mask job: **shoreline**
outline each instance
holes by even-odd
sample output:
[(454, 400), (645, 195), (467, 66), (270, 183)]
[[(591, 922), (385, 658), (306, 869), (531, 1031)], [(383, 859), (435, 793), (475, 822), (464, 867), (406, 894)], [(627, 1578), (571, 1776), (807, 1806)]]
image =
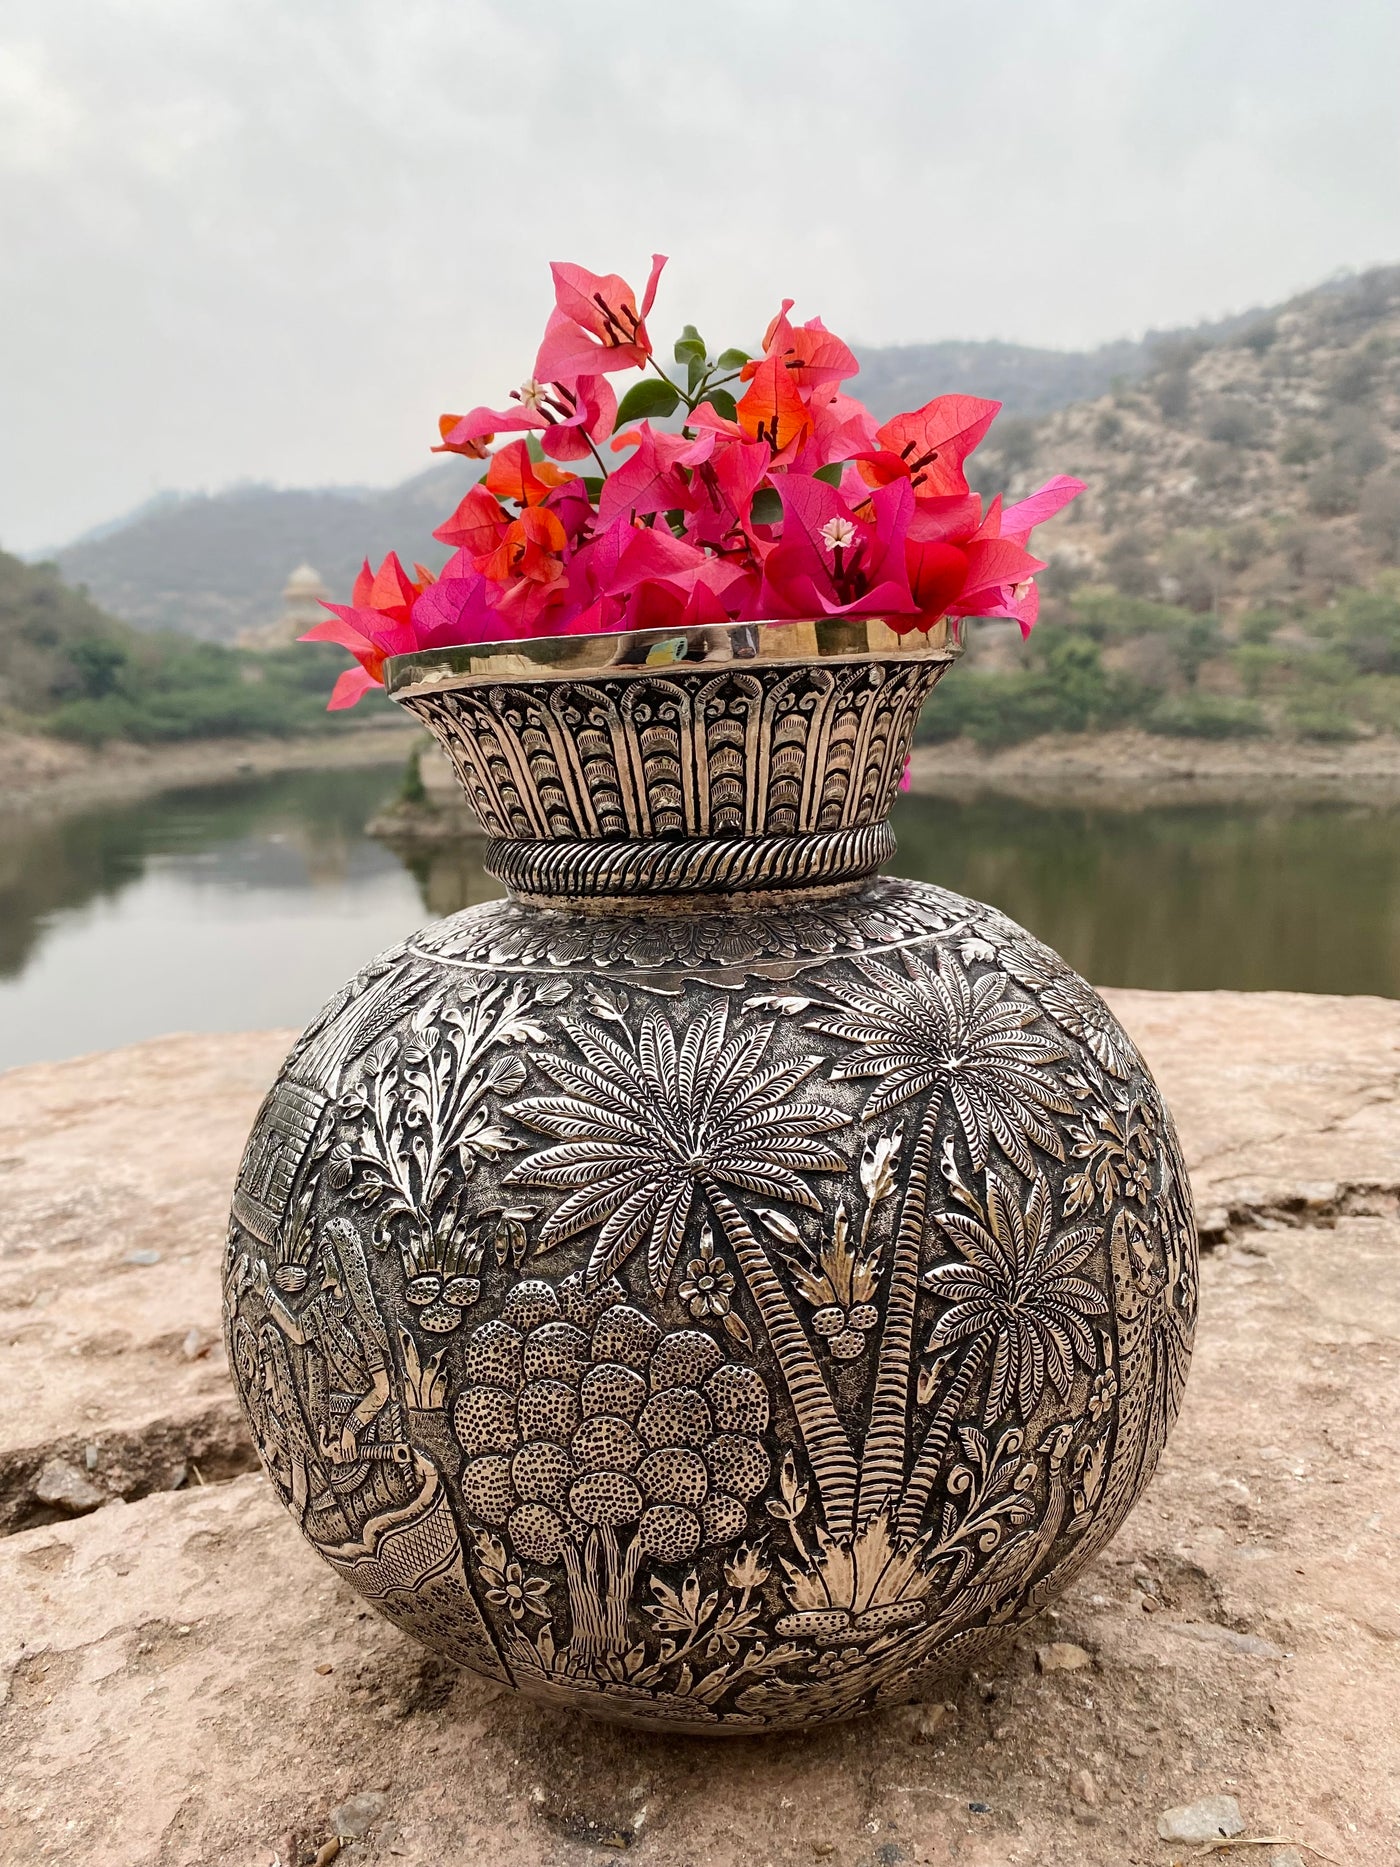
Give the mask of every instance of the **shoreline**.
[(355, 768), (404, 762), (421, 735), (415, 726), (356, 729), (337, 736), (306, 735), (287, 739), (266, 738), (197, 740), (152, 747), (117, 741), (95, 750), (40, 736), (0, 732), (0, 814), (34, 816), (100, 805), (129, 803), (157, 793), (297, 770)]
[[(988, 752), (967, 739), (914, 747), (909, 773), (912, 794), (938, 797), (1005, 796), (1030, 804), (1135, 810), (1171, 805), (1351, 802), (1380, 807), (1400, 805), (1400, 738), (1388, 735), (1337, 745), (1275, 740), (1193, 740), (1128, 731), (1099, 735), (1053, 735)], [(394, 725), (356, 730), (343, 735), (192, 741), (152, 748), (116, 741), (98, 751), (41, 736), (0, 731), (0, 814), (33, 815), (132, 801), (162, 792), (290, 771), (394, 765), (429, 743), (419, 727)], [(386, 841), (442, 843), (479, 833), (443, 762), (442, 781), (431, 783), (426, 807), (394, 801), (368, 828)]]
[(1277, 740), (1202, 740), (1160, 737), (1135, 730), (1093, 736), (1052, 735), (989, 752), (966, 740), (914, 747), (910, 768), (910, 790), (916, 795), (965, 797), (985, 792), (1048, 806), (1063, 805), (1136, 810), (1174, 804), (1353, 803), (1400, 806), (1400, 738), (1388, 735), (1341, 744), (1317, 744)]

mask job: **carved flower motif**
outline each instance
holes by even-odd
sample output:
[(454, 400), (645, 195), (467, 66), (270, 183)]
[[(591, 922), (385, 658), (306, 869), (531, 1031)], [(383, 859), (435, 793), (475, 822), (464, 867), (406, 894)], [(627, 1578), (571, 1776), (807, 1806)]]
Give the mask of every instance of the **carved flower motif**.
[(520, 1564), (510, 1560), (500, 1573), (501, 1579), (498, 1585), (487, 1590), (488, 1599), (498, 1606), (506, 1609), (514, 1621), (520, 1622), (528, 1612), (545, 1618), (549, 1612), (547, 1597), (549, 1584), (546, 1577), (526, 1576)]
[(729, 1310), (736, 1279), (715, 1251), (712, 1236), (707, 1229), (702, 1238), (697, 1257), (689, 1261), (684, 1279), (678, 1287), (678, 1294), (695, 1319), (725, 1316)]

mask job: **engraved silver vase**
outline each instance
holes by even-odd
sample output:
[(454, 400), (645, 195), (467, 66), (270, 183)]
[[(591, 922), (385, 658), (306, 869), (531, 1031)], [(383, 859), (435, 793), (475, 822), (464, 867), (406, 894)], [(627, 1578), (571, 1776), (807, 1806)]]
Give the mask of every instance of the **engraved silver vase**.
[(1002, 913), (932, 886), (876, 877), (894, 847), (887, 821), (919, 711), (957, 651), (945, 633), (907, 637), (868, 620), (728, 627), (681, 635), (568, 638), (416, 654), (388, 664), (389, 688), (444, 746), (490, 839), (486, 862), (511, 895), (436, 923), (365, 967), (302, 1036), (258, 1115), (235, 1190), (224, 1278), (229, 1359), (263, 1463), (312, 1544), (379, 1610), (434, 1649), (539, 1698), (615, 1718), (701, 1732), (772, 1729), (847, 1716), (938, 1687), (1046, 1601), (1114, 1532), (1149, 1478), (1181, 1397), (1196, 1305), (1196, 1242), (1188, 1183), (1170, 1117), (1135, 1047), (1088, 984)]

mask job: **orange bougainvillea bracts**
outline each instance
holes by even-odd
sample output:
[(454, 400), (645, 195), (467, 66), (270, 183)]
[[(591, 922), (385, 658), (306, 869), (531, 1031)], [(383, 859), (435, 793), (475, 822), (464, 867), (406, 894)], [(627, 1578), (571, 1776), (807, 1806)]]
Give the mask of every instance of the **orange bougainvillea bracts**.
[[(965, 462), (989, 431), (1001, 404), (962, 394), (943, 395), (880, 423), (842, 386), (859, 372), (855, 353), (817, 318), (794, 324), (785, 299), (755, 354), (732, 348), (713, 356), (691, 325), (674, 344), (674, 370), (657, 361), (648, 325), (666, 258), (656, 255), (640, 298), (624, 278), (562, 262), (552, 265), (555, 299), (530, 375), (497, 406), (440, 416), (437, 450), (482, 462), (481, 476), (433, 535), (454, 553), (436, 576), (417, 564), (412, 578), (392, 552), (375, 573), (366, 562), (350, 598), (304, 638), (334, 641), (350, 650), (357, 665), (339, 678), (329, 705), (348, 707), (381, 680), (386, 658), (423, 647), (516, 640), (525, 637), (835, 616), (879, 616), (900, 635), (971, 616), (1010, 617), (1028, 634), (1039, 606), (1030, 532), (1083, 491), (1082, 482), (1062, 475), (1012, 505), (984, 501), (969, 485)], [(622, 372), (640, 373), (620, 400), (611, 378)]]

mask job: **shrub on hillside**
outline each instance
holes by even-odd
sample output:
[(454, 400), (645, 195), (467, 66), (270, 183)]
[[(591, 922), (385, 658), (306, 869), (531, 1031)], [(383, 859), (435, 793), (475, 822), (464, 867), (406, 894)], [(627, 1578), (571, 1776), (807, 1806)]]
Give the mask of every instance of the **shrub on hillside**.
[(1221, 739), (1259, 736), (1268, 733), (1267, 720), (1257, 703), (1209, 693), (1192, 693), (1160, 700), (1148, 711), (1143, 722), (1148, 731), (1161, 735)]
[(1345, 591), (1325, 620), (1325, 625), (1358, 670), (1368, 674), (1400, 675), (1400, 578), (1392, 573), (1384, 577), (1374, 589)]
[(1311, 740), (1342, 743), (1356, 739), (1360, 735), (1357, 723), (1339, 697), (1323, 695), (1299, 695), (1285, 705), (1285, 719), (1288, 726), (1298, 737)]
[(1360, 494), (1360, 484), (1356, 475), (1348, 471), (1344, 464), (1334, 459), (1318, 467), (1309, 478), (1307, 492), (1309, 509), (1320, 517), (1328, 518), (1344, 516), (1356, 510)]
[(970, 670), (936, 689), (920, 722), (917, 737), (927, 743), (967, 736), (987, 748), (1015, 743), (1047, 733), (1078, 733), (1123, 725), (1142, 708), (1143, 694), (1136, 684), (1113, 675), (1104, 669), (1098, 644), (1080, 633), (1038, 638), (1032, 665), (1011, 675), (978, 674)]

